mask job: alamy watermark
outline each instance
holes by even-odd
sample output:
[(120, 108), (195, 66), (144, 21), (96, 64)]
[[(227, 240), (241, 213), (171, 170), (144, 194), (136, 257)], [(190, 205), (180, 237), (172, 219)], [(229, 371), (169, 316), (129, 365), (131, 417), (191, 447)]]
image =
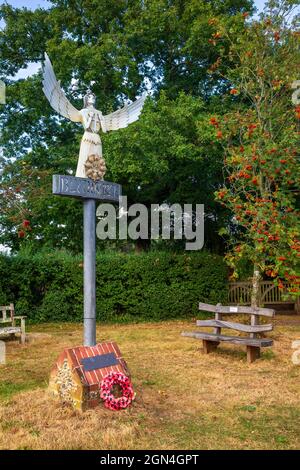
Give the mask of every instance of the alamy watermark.
[(292, 95), (292, 103), (296, 105), (300, 105), (300, 80), (296, 80), (292, 83), (291, 88), (295, 90)]
[(99, 219), (96, 231), (98, 239), (104, 240), (108, 239), (113, 240), (119, 239), (124, 240), (150, 239), (155, 240), (163, 239), (186, 240), (185, 247), (186, 250), (200, 250), (204, 244), (204, 204), (198, 204), (194, 205), (190, 204), (181, 205), (176, 203), (171, 205), (165, 204), (151, 204), (150, 208), (142, 204), (135, 204), (128, 206), (127, 201), (127, 197), (125, 196), (119, 198), (119, 208), (116, 209), (114, 205), (110, 203), (105, 203), (98, 206), (96, 215)]
[(5, 365), (6, 363), (6, 345), (4, 341), (0, 341), (0, 365)]
[(300, 340), (296, 340), (292, 342), (292, 349), (296, 349), (295, 350), (292, 354), (292, 361), (294, 365), (300, 365)]
[(0, 81), (0, 104), (5, 104), (6, 102), (6, 87), (5, 83), (1, 80)]

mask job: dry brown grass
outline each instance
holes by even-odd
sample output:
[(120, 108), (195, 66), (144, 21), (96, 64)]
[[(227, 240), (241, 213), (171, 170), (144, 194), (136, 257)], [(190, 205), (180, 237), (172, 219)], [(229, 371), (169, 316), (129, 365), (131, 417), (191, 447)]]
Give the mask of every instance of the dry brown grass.
[(216, 353), (202, 355), (200, 341), (181, 337), (179, 332), (193, 327), (191, 323), (179, 321), (165, 322), (158, 324), (120, 325), (98, 325), (98, 340), (116, 340), (130, 367), (137, 398), (131, 409), (120, 412), (111, 412), (102, 407), (82, 414), (62, 405), (50, 396), (47, 390), (47, 382), (50, 369), (62, 348), (81, 344), (82, 326), (73, 324), (55, 325), (38, 325), (30, 328), (31, 342), (23, 346), (13, 342), (8, 343), (8, 365), (0, 367), (0, 449), (233, 449), (300, 448), (299, 426), (300, 412), (300, 366), (293, 365), (291, 344), (293, 340), (300, 339), (300, 318), (276, 317), (275, 331), (271, 335), (274, 339), (274, 347), (265, 349), (261, 359), (249, 365), (246, 361), (244, 348), (231, 345), (221, 345)]

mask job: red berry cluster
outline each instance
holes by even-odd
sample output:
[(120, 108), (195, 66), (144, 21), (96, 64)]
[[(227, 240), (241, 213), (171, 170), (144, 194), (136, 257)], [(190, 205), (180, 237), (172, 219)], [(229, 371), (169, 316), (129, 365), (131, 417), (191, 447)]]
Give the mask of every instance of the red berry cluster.
[(26, 236), (26, 232), (31, 230), (30, 221), (25, 219), (22, 223), (21, 226), (20, 230), (18, 232), (18, 237), (20, 238), (24, 238)]

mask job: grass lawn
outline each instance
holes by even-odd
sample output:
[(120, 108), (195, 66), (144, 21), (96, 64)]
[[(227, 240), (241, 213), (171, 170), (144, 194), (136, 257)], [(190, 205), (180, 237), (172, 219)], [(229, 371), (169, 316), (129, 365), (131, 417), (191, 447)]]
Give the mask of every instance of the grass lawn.
[(96, 410), (80, 413), (54, 399), (46, 389), (50, 368), (63, 348), (82, 344), (82, 324), (43, 324), (29, 327), (29, 343), (23, 346), (15, 342), (7, 342), (7, 365), (0, 367), (0, 449), (226, 449), (300, 449), (300, 367), (291, 362), (291, 342), (300, 338), (300, 317), (276, 316), (275, 329), (269, 336), (274, 338), (274, 346), (263, 350), (262, 358), (250, 365), (246, 361), (245, 348), (221, 343), (216, 353), (202, 355), (200, 341), (179, 336), (181, 331), (194, 328), (191, 322), (175, 321), (156, 324), (112, 325), (97, 325), (97, 340), (116, 340), (130, 368), (137, 397), (131, 408), (120, 412), (111, 412), (100, 405)]

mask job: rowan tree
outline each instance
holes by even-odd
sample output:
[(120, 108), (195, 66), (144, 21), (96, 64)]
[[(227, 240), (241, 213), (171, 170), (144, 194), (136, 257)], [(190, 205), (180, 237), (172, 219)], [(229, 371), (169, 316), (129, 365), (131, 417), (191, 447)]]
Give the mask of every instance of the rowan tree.
[[(211, 116), (210, 121), (215, 138), (224, 148), (224, 168), (225, 184), (216, 193), (217, 200), (232, 213), (231, 222), (221, 231), (228, 236), (227, 262), (234, 270), (232, 278), (237, 279), (242, 261), (253, 264), (253, 275), (252, 304), (257, 306), (258, 296), (258, 282), (262, 275), (272, 278), (280, 288), (284, 289), (284, 281), (288, 282), (288, 293), (299, 294), (299, 277), (297, 273), (300, 247), (299, 236), (299, 216), (297, 195), (299, 195), (299, 109), (293, 106), (291, 85), (299, 76), (299, 32), (294, 28), (299, 18), (291, 19), (291, 14), (299, 2), (271, 1), (258, 21), (248, 21), (246, 14), (236, 16), (236, 23), (229, 28), (223, 23), (215, 19), (216, 32), (213, 37), (220, 54), (219, 63), (223, 60), (222, 56), (224, 52), (223, 41), (230, 44), (227, 54), (233, 64), (224, 76), (230, 85), (227, 93), (237, 105), (237, 110), (222, 117)], [(212, 72), (218, 74), (218, 63)]]

